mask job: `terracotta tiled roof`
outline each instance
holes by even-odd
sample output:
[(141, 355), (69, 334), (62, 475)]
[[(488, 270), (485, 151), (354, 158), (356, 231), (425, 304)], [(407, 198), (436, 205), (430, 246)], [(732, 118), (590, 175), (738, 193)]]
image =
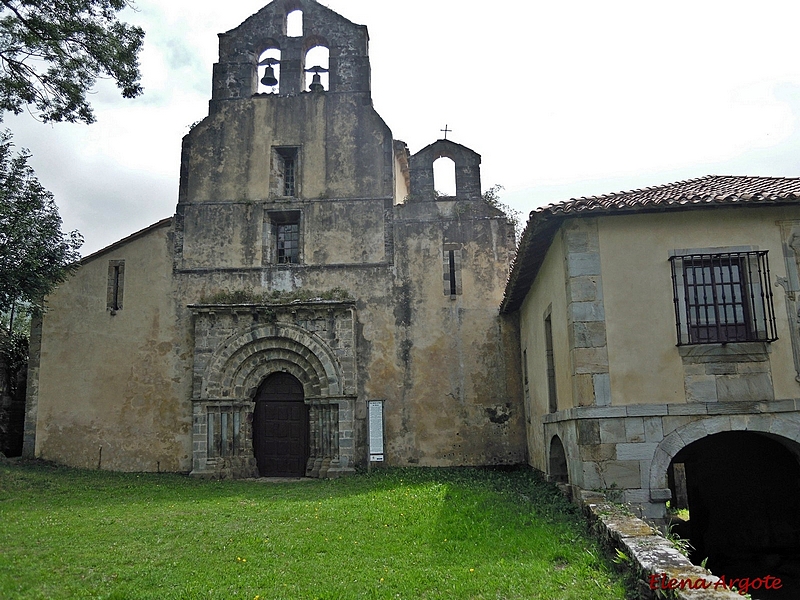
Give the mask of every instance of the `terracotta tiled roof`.
[(707, 176), (666, 185), (604, 195), (578, 198), (536, 209), (530, 213), (530, 217), (522, 237), (506, 288), (500, 312), (509, 313), (519, 308), (536, 276), (555, 233), (564, 219), (603, 215), (642, 212), (660, 212), (668, 210), (691, 210), (712, 208), (716, 206), (731, 206), (772, 205), (800, 203), (800, 178), (787, 178), (732, 176)]
[(625, 192), (574, 199), (544, 207), (533, 212), (548, 213), (555, 215), (569, 215), (585, 212), (633, 210), (648, 208), (688, 207), (692, 205), (707, 205), (741, 203), (754, 204), (782, 202), (800, 199), (800, 178), (785, 178), (730, 176), (708, 176), (700, 178), (655, 187), (651, 187)]

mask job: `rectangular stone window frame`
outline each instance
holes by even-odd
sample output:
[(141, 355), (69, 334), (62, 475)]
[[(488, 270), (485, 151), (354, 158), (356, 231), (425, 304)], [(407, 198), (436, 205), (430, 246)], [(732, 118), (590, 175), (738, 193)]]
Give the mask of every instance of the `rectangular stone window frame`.
[(463, 293), (461, 272), (463, 256), (461, 244), (445, 243), (443, 246), (443, 294), (453, 299)]
[(107, 295), (107, 309), (111, 315), (114, 315), (123, 308), (124, 280), (125, 260), (110, 260), (108, 264)]
[(760, 251), (754, 246), (734, 246), (736, 247), (679, 249), (670, 252), (669, 260), (671, 267), (678, 346), (758, 342), (771, 342), (777, 340), (777, 333), (767, 251)]
[(303, 263), (303, 248), (304, 240), (302, 210), (267, 210), (265, 214), (264, 229), (264, 244), (263, 248), (264, 264), (284, 265), (299, 264)]
[(299, 198), (300, 186), (300, 148), (296, 146), (276, 146), (271, 149), (270, 166), (270, 197), (277, 198)]

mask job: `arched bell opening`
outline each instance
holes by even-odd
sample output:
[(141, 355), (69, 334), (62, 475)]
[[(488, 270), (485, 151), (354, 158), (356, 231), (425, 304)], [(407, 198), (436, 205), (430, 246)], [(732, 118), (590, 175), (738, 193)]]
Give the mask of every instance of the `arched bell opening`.
[(434, 177), (434, 188), (436, 196), (449, 197), (456, 197), (456, 165), (453, 159), (443, 156), (434, 161), (433, 165)]
[(289, 37), (302, 37), (304, 29), (304, 20), (303, 11), (299, 9), (288, 12), (286, 19), (286, 35)]
[(280, 63), (281, 57), (281, 50), (275, 47), (271, 47), (262, 52), (258, 61), (258, 76), (259, 80), (257, 90), (258, 93), (273, 93), (277, 92), (281, 74), (281, 67)]
[(668, 470), (668, 484), (672, 493), (671, 507), (678, 515), (673, 517), (673, 532), (688, 540), (692, 546), (690, 557), (695, 564), (704, 563), (716, 575), (729, 578), (774, 576), (784, 579), (784, 588), (796, 589), (800, 582), (800, 468), (794, 448), (798, 443), (774, 435), (749, 431), (727, 431), (704, 437), (684, 447), (673, 457)]
[(287, 372), (277, 372), (266, 377), (257, 390), (255, 397), (255, 408), (253, 418), (253, 449), (259, 473), (262, 477), (300, 477), (305, 475), (309, 454), (309, 411), (304, 399), (303, 385), (297, 378)]
[(315, 45), (308, 50), (305, 56), (305, 91), (320, 92), (330, 90), (330, 51), (326, 46), (320, 45)]

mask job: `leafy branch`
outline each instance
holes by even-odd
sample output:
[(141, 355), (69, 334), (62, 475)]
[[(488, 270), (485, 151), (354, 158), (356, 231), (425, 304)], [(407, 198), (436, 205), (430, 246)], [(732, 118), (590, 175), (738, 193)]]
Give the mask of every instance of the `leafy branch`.
[(491, 206), (501, 211), (505, 214), (507, 222), (514, 227), (515, 237), (518, 241), (522, 233), (521, 211), (515, 209), (509, 205), (500, 201), (500, 193), (504, 188), (502, 185), (496, 184), (483, 193), (482, 197), (485, 202)]
[(117, 13), (130, 4), (128, 0), (60, 0), (43, 2), (39, 0), (0, 0), (0, 111), (9, 111), (18, 114), (26, 107), (33, 107), (43, 121), (94, 122), (95, 118), (86, 96), (100, 76), (114, 79), (124, 98), (132, 98), (141, 94), (138, 54), (142, 46), (144, 34), (143, 29), (117, 21)]

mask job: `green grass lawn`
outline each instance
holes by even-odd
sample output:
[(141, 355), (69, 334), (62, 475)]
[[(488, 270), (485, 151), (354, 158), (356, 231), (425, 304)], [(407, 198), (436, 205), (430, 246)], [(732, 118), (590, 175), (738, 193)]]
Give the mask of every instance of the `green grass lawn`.
[(391, 469), (335, 480), (275, 484), (255, 481), (201, 481), (178, 475), (130, 474), (75, 470), (35, 464), (0, 464), (0, 599), (347, 599), (351, 598), (434, 599), (625, 599), (625, 587), (573, 508), (528, 470), (507, 471), (474, 469)]

